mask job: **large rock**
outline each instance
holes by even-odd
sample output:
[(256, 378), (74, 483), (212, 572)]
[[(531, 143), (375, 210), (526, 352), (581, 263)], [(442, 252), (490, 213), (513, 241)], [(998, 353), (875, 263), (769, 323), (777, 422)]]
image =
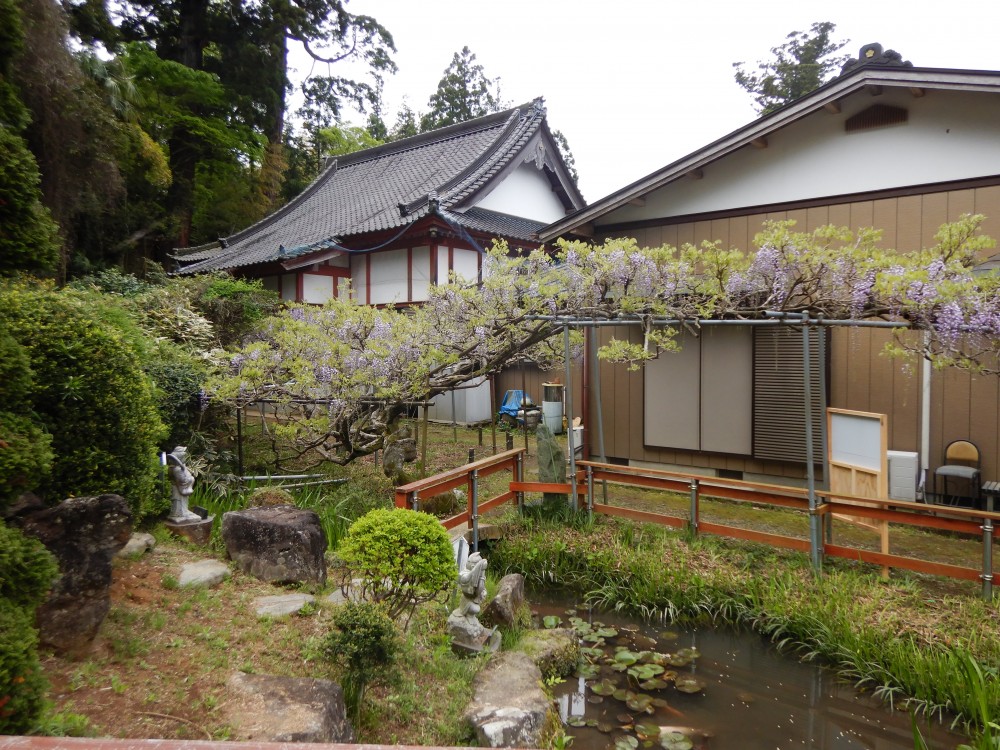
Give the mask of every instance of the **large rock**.
[(514, 573), (504, 576), (500, 581), (495, 596), (484, 608), (482, 614), (482, 619), (485, 624), (511, 629), (526, 624), (524, 615), (525, 606), (524, 585), (524, 575)]
[(232, 740), (263, 742), (305, 742), (352, 743), (356, 740), (354, 730), (347, 716), (341, 687), (334, 682), (320, 679), (296, 678), (237, 673), (228, 680), (228, 697), (222, 708), (227, 722), (233, 729)]
[(222, 521), (222, 536), (228, 555), (241, 570), (262, 580), (277, 583), (311, 583), (324, 585), (326, 581), (326, 566), (324, 556), (327, 543), (318, 515), (314, 511), (288, 506), (250, 508), (224, 514)]
[(579, 637), (575, 630), (566, 628), (529, 630), (521, 635), (517, 648), (529, 656), (539, 668), (545, 678), (556, 677), (565, 677), (573, 673), (578, 667), (580, 656), (580, 648)]
[(473, 683), (474, 697), (463, 716), (475, 730), (480, 747), (541, 747), (541, 735), (551, 703), (541, 687), (541, 671), (527, 655), (517, 652), (506, 652), (495, 657), (475, 678)]
[(23, 507), (8, 522), (20, 528), (26, 535), (39, 539), (58, 561), (60, 574), (46, 600), (37, 608), (36, 617), (42, 643), (62, 653), (82, 652), (91, 644), (110, 608), (110, 590), (112, 579), (112, 560), (130, 539), (132, 531), (132, 514), (125, 500), (118, 495), (107, 494), (102, 496), (71, 498), (51, 508), (36, 506)]

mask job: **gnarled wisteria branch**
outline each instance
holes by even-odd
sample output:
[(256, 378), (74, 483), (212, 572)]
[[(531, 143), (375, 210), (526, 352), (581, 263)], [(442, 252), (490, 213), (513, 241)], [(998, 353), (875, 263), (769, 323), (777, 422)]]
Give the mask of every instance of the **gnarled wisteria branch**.
[[(851, 322), (876, 318), (899, 321), (926, 332), (922, 337), (898, 337), (896, 352), (910, 351), (944, 364), (997, 373), (1000, 348), (1000, 281), (996, 274), (976, 274), (975, 263), (994, 242), (978, 233), (982, 216), (966, 216), (941, 228), (935, 247), (907, 254), (881, 249), (877, 231), (823, 227), (810, 233), (795, 232), (791, 222), (769, 223), (756, 239), (756, 251), (748, 254), (710, 242), (699, 246), (640, 248), (631, 240), (609, 240), (599, 245), (564, 241), (553, 250), (514, 257), (501, 242), (485, 257), (482, 284), (470, 286), (452, 284), (432, 288), (428, 303), (406, 310), (378, 309), (335, 299), (323, 307), (297, 306), (269, 321), (254, 342), (231, 354), (230, 372), (214, 384), (214, 395), (241, 405), (265, 398), (279, 401), (289, 417), (280, 434), (297, 445), (319, 449), (328, 460), (345, 463), (384, 447), (386, 433), (408, 407), (524, 359), (556, 367), (562, 358), (561, 316), (603, 321), (672, 320), (696, 329), (703, 320), (755, 320), (777, 311)], [(634, 366), (676, 346), (675, 330), (645, 324), (643, 344), (614, 340), (600, 352), (604, 358)]]

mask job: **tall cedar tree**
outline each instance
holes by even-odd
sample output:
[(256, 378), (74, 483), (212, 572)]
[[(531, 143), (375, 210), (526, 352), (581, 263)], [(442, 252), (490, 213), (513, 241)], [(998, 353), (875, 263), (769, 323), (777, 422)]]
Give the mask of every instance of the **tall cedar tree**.
[(749, 72), (741, 61), (732, 64), (736, 69), (735, 79), (738, 84), (752, 94), (759, 114), (766, 115), (818, 88), (850, 58), (846, 55), (836, 55), (848, 42), (832, 41), (831, 37), (836, 27), (832, 22), (818, 22), (812, 24), (809, 32), (793, 31), (786, 37), (787, 41), (783, 45), (770, 49), (774, 59), (757, 62), (758, 73)]
[[(382, 75), (396, 71), (390, 55), (396, 50), (390, 33), (371, 17), (348, 13), (345, 0), (267, 0), (261, 3), (240, 2), (212, 3), (207, 0), (131, 0), (113, 6), (105, 0), (67, 0), (76, 32), (84, 43), (101, 43), (116, 50), (126, 41), (149, 43), (161, 58), (197, 71), (216, 74), (226, 93), (233, 123), (251, 128), (268, 142), (257, 162), (257, 201), (264, 205), (277, 199), (283, 153), (287, 93), (290, 89), (287, 56), (290, 42), (299, 44), (319, 66), (330, 66), (349, 58), (364, 63), (373, 82), (332, 75), (318, 78), (310, 84), (307, 96), (334, 110), (349, 104), (360, 107), (378, 100)], [(198, 174), (204, 145), (197, 127), (175, 131), (168, 144), (173, 181), (171, 209), (179, 221), (176, 243), (183, 246), (191, 242)]]
[(451, 64), (446, 69), (436, 91), (428, 101), (429, 111), (421, 117), (419, 129), (423, 132), (466, 121), (502, 110), (505, 106), (499, 93), (499, 78), (487, 78), (482, 65), (476, 63), (476, 57), (466, 45), (461, 51), (454, 54)]

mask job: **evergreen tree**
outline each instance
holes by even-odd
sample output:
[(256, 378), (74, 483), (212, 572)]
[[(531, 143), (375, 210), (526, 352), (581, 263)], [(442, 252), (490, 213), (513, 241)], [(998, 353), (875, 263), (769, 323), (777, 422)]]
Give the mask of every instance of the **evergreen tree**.
[(41, 273), (51, 272), (55, 267), (59, 249), (58, 227), (41, 201), (40, 180), (37, 163), (20, 135), (29, 121), (29, 115), (10, 79), (13, 60), (23, 46), (21, 15), (14, 0), (0, 0), (0, 276), (26, 271)]
[(758, 73), (749, 72), (742, 62), (732, 63), (736, 70), (735, 79), (738, 84), (752, 94), (760, 115), (765, 115), (814, 90), (827, 81), (832, 73), (837, 72), (850, 57), (836, 54), (846, 45), (847, 41), (834, 41), (830, 38), (835, 29), (835, 24), (828, 22), (812, 23), (809, 32), (793, 31), (786, 37), (787, 41), (782, 45), (771, 49), (772, 60), (758, 61), (757, 67)]
[(436, 91), (428, 101), (429, 111), (420, 118), (420, 128), (422, 132), (469, 120), (502, 110), (505, 106), (499, 93), (499, 78), (488, 78), (482, 65), (476, 63), (476, 57), (466, 45), (461, 51), (454, 54), (451, 64), (446, 69)]

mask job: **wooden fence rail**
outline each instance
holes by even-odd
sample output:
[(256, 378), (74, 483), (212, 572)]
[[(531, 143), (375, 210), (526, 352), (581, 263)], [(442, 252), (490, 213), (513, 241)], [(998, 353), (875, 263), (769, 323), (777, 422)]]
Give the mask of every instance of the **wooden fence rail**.
[[(810, 539), (711, 522), (701, 519), (701, 502), (704, 497), (796, 511), (808, 519), (812, 513), (827, 521), (825, 538), (819, 539), (818, 559), (827, 556), (959, 579), (982, 581), (984, 598), (992, 599), (992, 552), (994, 527), (1000, 513), (885, 499), (816, 492), (818, 504), (812, 511), (806, 489), (586, 461), (577, 461), (577, 503), (582, 497), (588, 512), (685, 529), (694, 534), (705, 533), (809, 553), (814, 552)], [(480, 515), (512, 500), (522, 509), (526, 492), (571, 494), (573, 484), (530, 482), (524, 480), (524, 449), (519, 447), (395, 489), (395, 506), (419, 510), (422, 500), (459, 487), (467, 488), (467, 509), (441, 522), (448, 530), (466, 524), (472, 532), (472, 547), (478, 549)], [(833, 514), (982, 537), (982, 565), (979, 569), (833, 543), (831, 522)], [(687, 515), (620, 507), (604, 501), (595, 502), (595, 485), (599, 482), (679, 493), (689, 497)], [(505, 491), (483, 501), (479, 496), (479, 479), (501, 471), (511, 471), (512, 477)]]

